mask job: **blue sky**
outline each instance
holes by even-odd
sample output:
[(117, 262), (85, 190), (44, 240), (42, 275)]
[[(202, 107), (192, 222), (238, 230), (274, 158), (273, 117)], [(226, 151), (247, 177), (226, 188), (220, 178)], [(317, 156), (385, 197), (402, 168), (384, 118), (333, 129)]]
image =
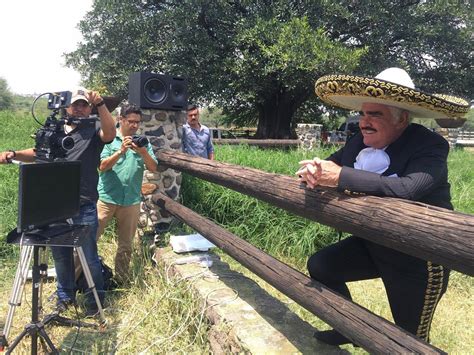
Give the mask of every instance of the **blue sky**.
[(10, 90), (15, 93), (22, 94), (38, 94), (51, 91), (59, 91), (72, 90), (80, 84), (80, 76), (76, 71), (64, 67), (63, 53), (75, 50), (78, 42), (82, 41), (82, 36), (77, 28), (77, 24), (91, 8), (93, 0), (20, 0), (10, 1), (0, 1), (0, 76), (7, 80)]

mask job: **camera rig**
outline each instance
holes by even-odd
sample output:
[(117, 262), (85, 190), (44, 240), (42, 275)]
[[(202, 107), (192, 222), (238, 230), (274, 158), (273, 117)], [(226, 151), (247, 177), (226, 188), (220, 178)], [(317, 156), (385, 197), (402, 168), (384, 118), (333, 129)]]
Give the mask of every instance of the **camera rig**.
[[(64, 127), (65, 124), (73, 124), (77, 126), (91, 125), (95, 125), (97, 120), (97, 116), (85, 118), (68, 117), (65, 110), (71, 105), (72, 92), (68, 91), (61, 91), (63, 92), (46, 93), (37, 97), (33, 103), (32, 108), (32, 113), (33, 117), (42, 127), (35, 132), (35, 160), (49, 162), (62, 159), (66, 157), (68, 151), (74, 147), (74, 139), (66, 134)], [(34, 113), (34, 106), (37, 100), (47, 94), (49, 94), (47, 108), (52, 111), (43, 124), (38, 121)], [(61, 117), (57, 118), (58, 114)]]

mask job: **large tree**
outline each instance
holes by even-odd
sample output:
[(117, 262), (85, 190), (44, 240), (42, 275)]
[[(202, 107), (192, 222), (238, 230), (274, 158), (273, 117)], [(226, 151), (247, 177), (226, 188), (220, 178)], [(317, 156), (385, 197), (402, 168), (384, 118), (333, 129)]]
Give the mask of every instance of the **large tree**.
[(321, 0), (139, 0), (123, 1), (95, 0), (93, 8), (79, 25), (85, 39), (74, 52), (67, 54), (67, 63), (80, 71), (86, 79), (87, 84), (99, 88), (106, 88), (113, 94), (126, 96), (128, 73), (135, 71), (150, 71), (171, 73), (188, 77), (192, 100), (219, 105), (236, 123), (258, 123), (258, 137), (286, 138), (291, 136), (291, 126), (294, 120), (317, 114), (321, 106), (314, 96), (313, 86), (316, 78), (329, 72), (373, 74), (390, 65), (404, 66), (422, 89), (472, 95), (472, 15), (468, 8), (448, 2), (397, 0), (386, 1), (378, 0), (371, 1), (343, 0), (336, 2)]

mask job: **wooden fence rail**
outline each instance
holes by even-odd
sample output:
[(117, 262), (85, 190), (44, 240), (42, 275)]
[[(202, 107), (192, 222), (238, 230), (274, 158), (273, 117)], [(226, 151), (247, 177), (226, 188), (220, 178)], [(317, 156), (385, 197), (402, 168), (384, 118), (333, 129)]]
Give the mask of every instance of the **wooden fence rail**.
[(427, 205), (422, 203), (392, 198), (381, 198), (373, 196), (348, 196), (328, 187), (309, 190), (301, 186), (296, 179), (288, 176), (268, 173), (257, 170), (196, 157), (173, 151), (158, 151), (157, 156), (162, 165), (185, 172), (211, 182), (216, 183), (262, 200), (296, 214), (353, 234), (371, 241), (423, 259), (431, 261), (473, 276), (474, 272), (474, 216)]
[(372, 353), (404, 354), (408, 353), (439, 354), (444, 352), (417, 338), (393, 324), (361, 307), (332, 291), (323, 285), (265, 253), (216, 224), (174, 201), (163, 194), (155, 194), (153, 200), (156, 204), (199, 232), (213, 243), (256, 274), (286, 295), (339, 331), (355, 343)]
[(278, 140), (280, 139), (265, 139), (261, 140), (257, 139), (241, 139), (238, 138), (234, 139), (213, 139), (213, 143), (216, 144), (238, 145), (242, 144), (242, 145), (246, 144), (247, 145), (265, 147), (271, 147), (292, 146), (298, 146), (301, 144), (300, 140), (294, 139)]
[(458, 133), (458, 139), (469, 140), (474, 140), (474, 131), (460, 130)]

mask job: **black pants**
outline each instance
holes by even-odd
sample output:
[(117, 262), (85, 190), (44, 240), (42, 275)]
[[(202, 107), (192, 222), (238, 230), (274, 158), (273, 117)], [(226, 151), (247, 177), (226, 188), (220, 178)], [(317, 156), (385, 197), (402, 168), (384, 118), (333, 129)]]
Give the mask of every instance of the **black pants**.
[(309, 273), (311, 277), (351, 300), (351, 296), (345, 282), (364, 280), (381, 277), (385, 287), (395, 323), (402, 328), (428, 342), (431, 323), (435, 309), (441, 297), (446, 292), (449, 276), (449, 270), (440, 265), (425, 261), (353, 236), (325, 248), (310, 257), (307, 264)]

